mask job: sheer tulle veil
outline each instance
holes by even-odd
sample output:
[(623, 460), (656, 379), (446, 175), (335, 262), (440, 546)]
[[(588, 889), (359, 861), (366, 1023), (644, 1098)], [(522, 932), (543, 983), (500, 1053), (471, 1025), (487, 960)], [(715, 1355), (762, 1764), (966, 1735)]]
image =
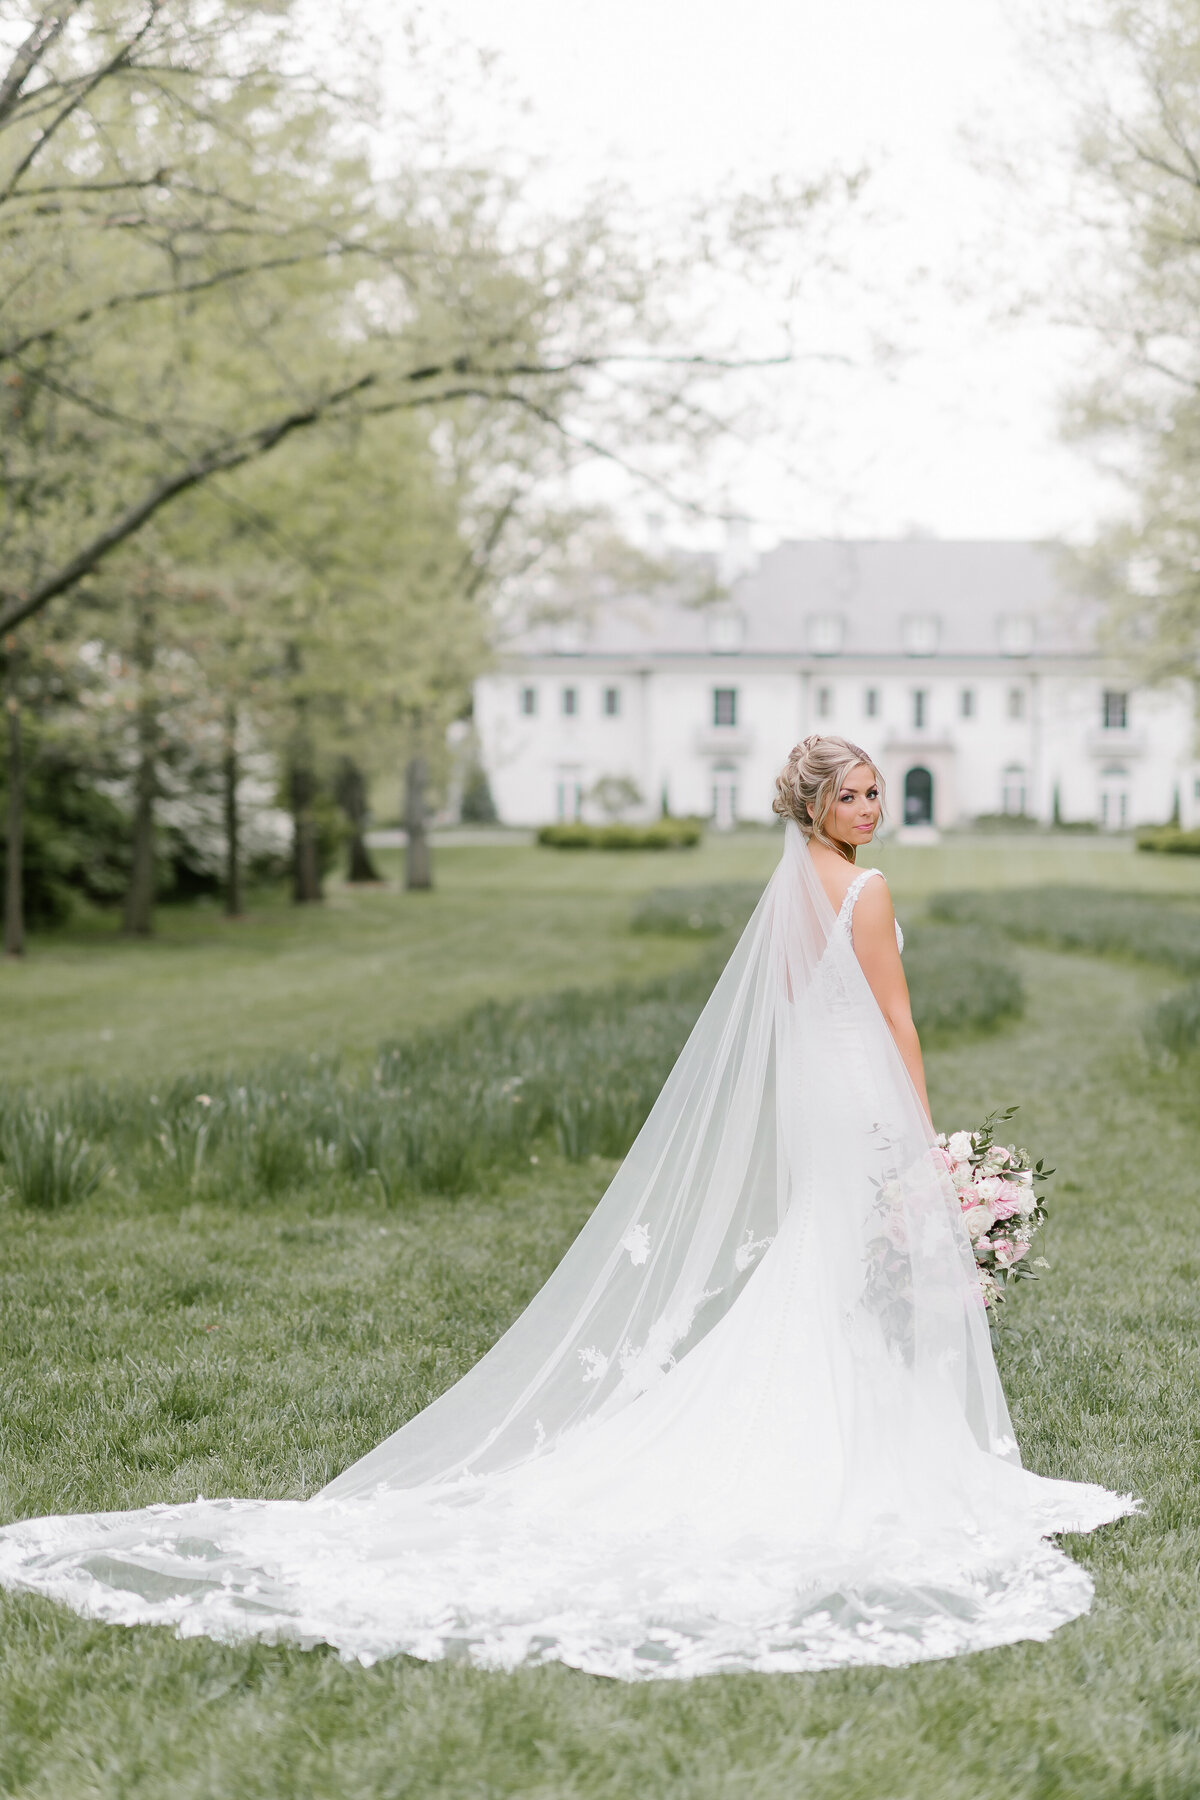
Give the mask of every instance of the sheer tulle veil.
[(869, 1203), (854, 1230), (826, 1248), (848, 1258), (845, 1269), (825, 1271), (829, 1284), (853, 1296), (870, 1276), (877, 1283), (878, 1325), (891, 1347), (940, 1386), (950, 1383), (980, 1445), (1005, 1455), (1014, 1449), (968, 1243), (940, 1160), (929, 1152), (934, 1136), (881, 1014), (856, 964), (823, 962), (835, 918), (799, 828), (788, 821), (782, 858), (640, 1134), (602, 1200), (566, 1256), (511, 1329), (466, 1377), (323, 1490), (333, 1498), (504, 1469), (542, 1452), (572, 1428), (612, 1413), (655, 1384), (730, 1308), (791, 1207), (809, 1210), (834, 1186)]
[(51, 1595), (89, 1615), (125, 1624), (170, 1623), (180, 1634), (327, 1643), (364, 1663), (400, 1652), (505, 1667), (552, 1659), (623, 1680), (913, 1661), (1048, 1634), (1089, 1607), (1091, 1582), (1044, 1534), (1089, 1529), (1130, 1509), (1130, 1500), (1086, 1484), (1044, 1479), (1022, 1469), (997, 1376), (971, 1248), (934, 1134), (852, 949), (852, 893), (834, 914), (798, 827), (787, 824), (781, 861), (637, 1139), (586, 1226), (552, 1275), (493, 1349), (446, 1393), (308, 1501), (229, 1500), (30, 1521), (0, 1530), (0, 1584)]

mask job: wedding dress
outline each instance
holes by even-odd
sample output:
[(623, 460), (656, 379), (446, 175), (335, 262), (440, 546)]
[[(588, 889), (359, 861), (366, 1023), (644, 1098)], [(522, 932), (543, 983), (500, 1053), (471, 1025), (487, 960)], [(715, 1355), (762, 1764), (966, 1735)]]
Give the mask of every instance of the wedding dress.
[(1133, 1502), (1096, 1486), (1042, 1478), (1022, 1469), (995, 1369), (972, 1253), (930, 1127), (853, 951), (852, 918), (865, 870), (834, 915), (798, 829), (788, 824), (782, 861), (641, 1133), (596, 1211), (554, 1274), (492, 1351), (449, 1391), (308, 1502), (225, 1500), (23, 1522), (0, 1531), (0, 1584), (49, 1595), (98, 1620), (171, 1624), (181, 1635), (329, 1644), (364, 1663), (401, 1653), (501, 1667), (552, 1660), (620, 1679), (906, 1663), (1047, 1635), (1089, 1609), (1092, 1582), (1045, 1534), (1090, 1530), (1133, 1509)]

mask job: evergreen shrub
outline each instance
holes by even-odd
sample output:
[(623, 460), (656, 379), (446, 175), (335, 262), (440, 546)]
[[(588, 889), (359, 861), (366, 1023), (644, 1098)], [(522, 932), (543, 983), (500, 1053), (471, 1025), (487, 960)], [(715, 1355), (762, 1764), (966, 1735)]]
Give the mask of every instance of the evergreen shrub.
[(659, 850), (694, 847), (700, 843), (703, 833), (702, 822), (696, 819), (663, 818), (647, 825), (622, 824), (594, 825), (579, 822), (543, 826), (537, 833), (537, 844), (558, 849), (642, 850)]
[(1168, 824), (1160, 826), (1144, 828), (1138, 831), (1135, 840), (1136, 848), (1141, 851), (1171, 854), (1200, 855), (1200, 830), (1183, 830), (1176, 824)]

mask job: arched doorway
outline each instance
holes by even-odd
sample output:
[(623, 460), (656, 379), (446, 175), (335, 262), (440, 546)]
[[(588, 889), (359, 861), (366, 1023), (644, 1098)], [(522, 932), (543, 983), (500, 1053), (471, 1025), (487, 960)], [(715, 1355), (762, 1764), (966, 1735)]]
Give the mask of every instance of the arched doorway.
[(933, 777), (929, 769), (922, 766), (910, 768), (905, 777), (904, 792), (904, 821), (906, 826), (933, 824)]

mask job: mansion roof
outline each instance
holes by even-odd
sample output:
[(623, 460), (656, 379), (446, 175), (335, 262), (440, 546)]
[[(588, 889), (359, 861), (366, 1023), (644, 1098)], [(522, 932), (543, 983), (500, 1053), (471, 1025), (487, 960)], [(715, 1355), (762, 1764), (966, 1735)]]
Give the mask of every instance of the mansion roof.
[(910, 538), (899, 540), (794, 540), (781, 543), (723, 589), (716, 587), (717, 559), (692, 555), (678, 558), (679, 584), (645, 594), (615, 594), (597, 603), (587, 620), (532, 627), (511, 647), (517, 655), (667, 659), (728, 652), (759, 656), (879, 658), (915, 656), (980, 659), (1029, 655), (1078, 657), (1092, 652), (1095, 607), (1074, 584), (1067, 557), (1058, 546), (1028, 542)]

